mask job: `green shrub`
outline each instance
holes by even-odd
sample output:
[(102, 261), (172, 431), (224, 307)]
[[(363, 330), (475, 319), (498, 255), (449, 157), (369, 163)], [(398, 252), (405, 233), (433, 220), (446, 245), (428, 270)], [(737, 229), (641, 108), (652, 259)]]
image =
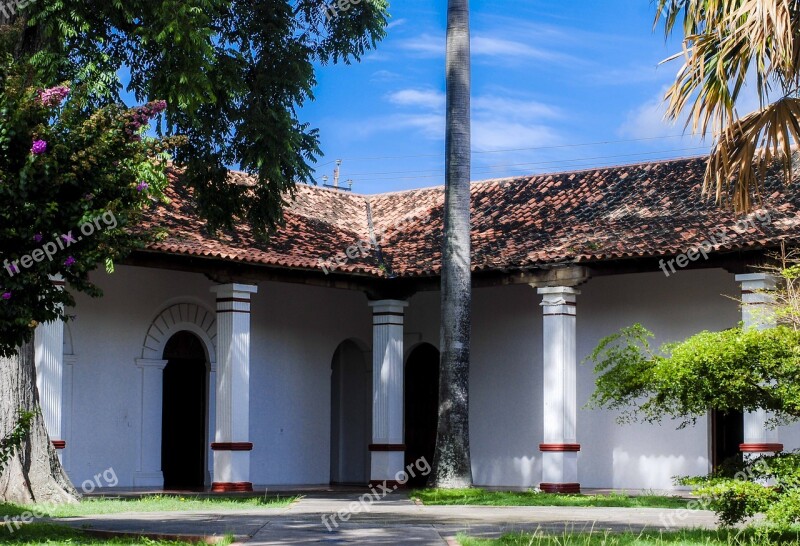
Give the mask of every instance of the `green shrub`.
[(780, 525), (800, 524), (800, 452), (793, 452), (759, 457), (751, 461), (731, 464), (708, 476), (694, 477), (683, 477), (676, 480), (677, 484), (693, 486), (693, 492), (701, 497), (704, 505), (716, 512), (721, 523), (728, 526), (737, 524), (759, 513), (765, 514), (768, 521)]
[(770, 505), (766, 511), (766, 516), (769, 521), (781, 525), (791, 525), (800, 522), (800, 489), (792, 489), (779, 495), (776, 501)]
[(741, 522), (759, 513), (765, 512), (778, 495), (774, 489), (755, 482), (726, 478), (719, 478), (715, 483), (698, 487), (694, 492), (704, 499), (704, 504), (716, 512), (721, 524), (731, 526)]

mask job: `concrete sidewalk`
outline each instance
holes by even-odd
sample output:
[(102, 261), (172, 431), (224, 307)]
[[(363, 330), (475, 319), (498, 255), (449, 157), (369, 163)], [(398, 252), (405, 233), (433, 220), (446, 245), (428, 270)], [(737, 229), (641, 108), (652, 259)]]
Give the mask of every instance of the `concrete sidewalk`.
[[(567, 529), (577, 531), (614, 531), (677, 528), (715, 528), (715, 517), (712, 512), (645, 508), (508, 507), (464, 506), (420, 506), (411, 501), (404, 492), (396, 491), (370, 506), (368, 512), (360, 509), (345, 522), (337, 517), (334, 524), (331, 517), (342, 510), (349, 511), (351, 503), (358, 502), (359, 492), (310, 492), (289, 507), (274, 509), (268, 508), (242, 511), (132, 513), (70, 518), (57, 520), (78, 527), (111, 531), (156, 534), (211, 536), (233, 535), (250, 546), (292, 545), (301, 544), (432, 545), (456, 544), (453, 540), (460, 531), (475, 536), (494, 538), (510, 532), (545, 530), (559, 533)], [(328, 516), (328, 531), (322, 516)]]

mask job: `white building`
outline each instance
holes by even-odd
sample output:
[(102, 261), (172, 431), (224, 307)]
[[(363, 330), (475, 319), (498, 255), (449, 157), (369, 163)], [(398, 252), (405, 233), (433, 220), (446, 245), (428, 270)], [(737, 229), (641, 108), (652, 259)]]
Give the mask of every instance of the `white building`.
[[(93, 278), (105, 293), (100, 300), (78, 295), (72, 322), (40, 326), (36, 337), (40, 392), (50, 433), (75, 484), (113, 466), (122, 487), (211, 487), (218, 491), (238, 491), (278, 484), (310, 485), (394, 480), (404, 464), (424, 456), (432, 462), (437, 397), (439, 328), (438, 266), (443, 196), (442, 187), (366, 197), (302, 185), (286, 214), (287, 224), (268, 244), (255, 243), (247, 229), (205, 237), (186, 197), (177, 195), (152, 223), (170, 228), (170, 237), (133, 256), (113, 274), (98, 273)], [(763, 451), (800, 448), (800, 427), (767, 432), (755, 416), (709, 416), (690, 428), (677, 431), (675, 424), (618, 426), (613, 412), (584, 409), (595, 383), (591, 366), (580, 363), (602, 338), (638, 321), (658, 335), (658, 341), (679, 340), (704, 329), (719, 330), (736, 326), (743, 314), (735, 298), (759, 298), (751, 291), (768, 284), (748, 267), (763, 258), (764, 250), (797, 233), (799, 207), (778, 182), (768, 183), (764, 210), (741, 221), (698, 197), (704, 162), (696, 159), (473, 184), (474, 285), (471, 379), (471, 452), (476, 486), (543, 487), (554, 492), (588, 488), (669, 489), (674, 475), (705, 474), (717, 460), (737, 450)], [(665, 262), (709, 240), (707, 244), (674, 262), (674, 274)]]

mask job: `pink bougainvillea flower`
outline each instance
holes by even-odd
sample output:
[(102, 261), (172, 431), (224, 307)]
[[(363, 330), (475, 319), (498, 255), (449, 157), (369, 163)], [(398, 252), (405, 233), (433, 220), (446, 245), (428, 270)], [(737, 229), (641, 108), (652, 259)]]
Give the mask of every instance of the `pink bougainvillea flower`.
[(39, 102), (45, 106), (58, 106), (69, 94), (71, 90), (67, 87), (62, 85), (60, 86), (38, 91)]
[(44, 154), (47, 150), (47, 142), (43, 140), (35, 140), (32, 145), (31, 152), (35, 155)]
[(43, 238), (42, 234), (38, 233), (36, 234), (35, 234), (33, 238), (35, 242), (41, 242)]
[(76, 261), (74, 257), (72, 256), (70, 256), (65, 260), (64, 265), (64, 266), (69, 267), (73, 265)]
[(160, 113), (167, 109), (167, 103), (163, 100), (158, 100), (151, 103), (151, 110), (155, 116)]
[(148, 189), (149, 185), (146, 182), (142, 181), (137, 184), (136, 189), (140, 192), (142, 192)]
[(1, 297), (2, 297), (3, 300), (7, 300), (11, 298), (12, 294), (11, 292), (4, 292)]

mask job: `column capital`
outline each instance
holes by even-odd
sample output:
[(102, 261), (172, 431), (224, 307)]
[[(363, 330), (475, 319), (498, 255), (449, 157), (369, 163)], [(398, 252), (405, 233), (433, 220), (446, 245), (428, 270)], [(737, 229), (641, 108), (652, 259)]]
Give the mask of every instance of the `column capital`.
[(553, 295), (563, 295), (565, 296), (570, 295), (575, 296), (581, 294), (581, 291), (573, 287), (565, 286), (560, 286), (556, 287), (547, 287), (537, 288), (537, 293), (544, 296)]
[(163, 370), (169, 362), (166, 360), (162, 360), (146, 359), (136, 358), (136, 366), (143, 369), (146, 368), (154, 368)]
[(402, 300), (394, 300), (389, 299), (385, 300), (381, 300), (369, 301), (368, 306), (373, 308), (373, 313), (391, 312), (403, 314), (405, 308), (409, 306), (409, 302)]
[(209, 291), (217, 294), (217, 299), (229, 297), (237, 297), (250, 299), (250, 295), (258, 292), (258, 288), (256, 285), (233, 283), (223, 284), (212, 286)]
[(63, 277), (60, 273), (55, 275), (50, 275), (49, 278), (52, 284), (59, 287), (63, 287), (62, 288), (66, 286), (66, 282), (65, 282)]
[(541, 306), (545, 315), (564, 314), (575, 315), (576, 296), (581, 294), (581, 291), (571, 287), (547, 287), (537, 289), (538, 294), (543, 295)]
[(735, 276), (735, 281), (742, 284), (743, 291), (754, 290), (773, 290), (776, 288), (778, 279), (773, 275), (765, 273), (753, 273), (749, 274), (740, 274)]

